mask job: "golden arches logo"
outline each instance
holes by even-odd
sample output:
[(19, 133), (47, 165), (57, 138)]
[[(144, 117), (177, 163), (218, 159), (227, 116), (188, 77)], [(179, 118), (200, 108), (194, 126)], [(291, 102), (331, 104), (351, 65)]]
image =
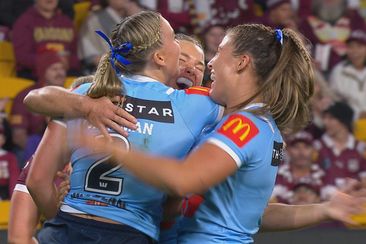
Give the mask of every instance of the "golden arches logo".
[(240, 141), (244, 141), (247, 137), (249, 134), (251, 130), (251, 127), (249, 123), (243, 123), (242, 119), (240, 118), (235, 118), (229, 121), (222, 127), (223, 131), (229, 130), (230, 128), (233, 134), (241, 133), (241, 135), (239, 138)]

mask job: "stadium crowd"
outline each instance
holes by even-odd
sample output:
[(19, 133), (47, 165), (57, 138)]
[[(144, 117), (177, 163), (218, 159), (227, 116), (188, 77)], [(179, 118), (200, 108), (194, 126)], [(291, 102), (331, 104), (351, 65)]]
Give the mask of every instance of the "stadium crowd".
[[(10, 199), (17, 179), (26, 162), (35, 151), (44, 131), (47, 121), (46, 117), (29, 112), (23, 103), (23, 99), (30, 90), (49, 85), (63, 86), (67, 78), (93, 74), (102, 55), (109, 50), (107, 44), (94, 33), (98, 29), (109, 35), (120, 19), (146, 9), (158, 11), (170, 22), (176, 33), (183, 33), (194, 36), (203, 42), (206, 64), (212, 59), (225, 33), (225, 28), (243, 23), (261, 23), (276, 28), (290, 28), (301, 33), (309, 40), (308, 45), (312, 52), (316, 74), (315, 93), (312, 99), (312, 107), (313, 119), (307, 128), (300, 132), (286, 137), (286, 152), (284, 161), (279, 168), (276, 184), (272, 196), (272, 201), (294, 204), (316, 203), (329, 199), (337, 188), (342, 190), (350, 178), (359, 179), (366, 187), (366, 9), (366, 0), (311, 0), (307, 1), (295, 0), (211, 0), (204, 1), (192, 0), (93, 0), (89, 1), (57, 0), (2, 0), (0, 4), (0, 42), (11, 42), (16, 62), (16, 76), (31, 80), (35, 83), (19, 93), (13, 100), (10, 114), (4, 113), (8, 98), (2, 98), (0, 104), (1, 117), (0, 138), (0, 200)], [(81, 23), (75, 20), (81, 10), (73, 6), (82, 3), (86, 4), (88, 13)], [(205, 71), (203, 85), (210, 87), (210, 73)]]

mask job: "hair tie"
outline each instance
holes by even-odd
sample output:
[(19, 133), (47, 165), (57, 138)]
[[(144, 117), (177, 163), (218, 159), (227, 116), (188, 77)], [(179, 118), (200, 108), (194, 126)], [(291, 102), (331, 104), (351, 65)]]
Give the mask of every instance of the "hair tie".
[(114, 65), (116, 59), (121, 63), (125, 65), (128, 65), (132, 63), (120, 54), (120, 53), (127, 54), (133, 47), (132, 43), (130, 42), (125, 42), (116, 48), (114, 47), (113, 46), (110, 40), (102, 31), (98, 30), (96, 31), (95, 31), (98, 35), (106, 41), (109, 46), (111, 53), (110, 61), (114, 69), (116, 70), (115, 66)]
[(282, 45), (283, 45), (283, 33), (281, 29), (275, 29), (275, 37), (278, 42)]

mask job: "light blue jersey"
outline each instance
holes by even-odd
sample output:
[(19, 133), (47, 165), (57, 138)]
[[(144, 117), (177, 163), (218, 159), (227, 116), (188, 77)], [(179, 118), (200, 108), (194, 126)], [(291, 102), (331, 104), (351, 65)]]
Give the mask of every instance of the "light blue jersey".
[(204, 195), (204, 201), (191, 219), (186, 217), (181, 221), (178, 243), (252, 243), (252, 235), (258, 231), (261, 217), (266, 207), (274, 186), (278, 166), (282, 158), (283, 145), (281, 134), (271, 116), (257, 117), (248, 112), (241, 111), (227, 116), (218, 124), (214, 130), (202, 139), (201, 143), (212, 143), (224, 150), (234, 159), (238, 167), (237, 171), (223, 182), (207, 191)]
[[(128, 142), (131, 147), (156, 155), (178, 158), (185, 157), (198, 138), (202, 130), (206, 126), (217, 122), (222, 116), (223, 108), (215, 104), (208, 96), (208, 91), (204, 88), (193, 88), (183, 91), (174, 90), (161, 83), (144, 76), (134, 76), (130, 77), (123, 77), (123, 82), (127, 94), (124, 108), (138, 119), (138, 130), (129, 132)], [(61, 210), (71, 212), (80, 211), (113, 220), (130, 226), (157, 240), (159, 235), (159, 228), (162, 212), (162, 203), (165, 198), (165, 194), (159, 190), (144, 183), (126, 171), (118, 167), (102, 163), (110, 159), (100, 155), (93, 155), (85, 149), (71, 143), (72, 154), (71, 159), (73, 170), (71, 177), (71, 189), (65, 200), (65, 205)], [(79, 119), (68, 121), (67, 125), (69, 130), (77, 129), (81, 122), (86, 121)], [(91, 84), (84, 84), (74, 92), (85, 95)], [(128, 145), (120, 135), (109, 132), (124, 145)], [(89, 128), (90, 133), (100, 134), (94, 127)]]

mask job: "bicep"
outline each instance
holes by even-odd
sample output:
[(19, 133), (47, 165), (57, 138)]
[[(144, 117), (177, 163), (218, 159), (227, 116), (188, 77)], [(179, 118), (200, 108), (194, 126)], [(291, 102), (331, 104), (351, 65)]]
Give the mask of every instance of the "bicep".
[(183, 184), (187, 187), (187, 193), (202, 193), (208, 190), (209, 188), (214, 186), (225, 180), (226, 178), (235, 172), (238, 168), (236, 162), (230, 154), (221, 148), (213, 144), (209, 143), (205, 143), (199, 148), (195, 151), (189, 155), (182, 167), (185, 173), (184, 180)]

